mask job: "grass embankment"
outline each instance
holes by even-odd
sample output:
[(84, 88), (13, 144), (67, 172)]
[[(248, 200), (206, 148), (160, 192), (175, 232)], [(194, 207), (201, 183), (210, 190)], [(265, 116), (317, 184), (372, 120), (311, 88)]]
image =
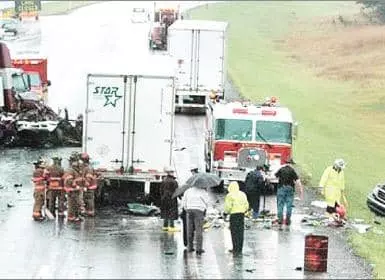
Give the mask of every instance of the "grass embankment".
[(99, 2), (101, 1), (68, 1), (54, 2), (44, 1), (46, 2), (42, 2), (42, 9), (40, 13), (41, 16), (54, 15), (64, 14), (69, 13), (77, 9), (82, 7), (91, 5)]
[[(100, 1), (67, 1), (55, 2), (46, 1), (42, 2), (40, 14), (42, 16), (55, 15), (66, 14), (71, 12), (79, 8), (91, 5), (96, 3), (100, 3)], [(7, 18), (8, 17), (14, 14), (14, 8), (9, 8), (5, 9), (2, 9), (3, 13), (7, 14)]]
[[(316, 186), (325, 167), (331, 164), (336, 157), (343, 157), (347, 162), (347, 168), (345, 172), (349, 206), (349, 217), (354, 218), (362, 218), (375, 227), (385, 231), (385, 220), (381, 219), (382, 225), (373, 224), (374, 215), (366, 207), (366, 196), (376, 183), (385, 181), (383, 169), (385, 136), (383, 132), (385, 121), (385, 27), (367, 26), (360, 24), (361, 20), (357, 15), (360, 7), (353, 2), (232, 2), (212, 4), (194, 9), (190, 13), (192, 19), (220, 20), (229, 22), (228, 62), (229, 75), (243, 96), (255, 100), (260, 100), (267, 96), (279, 96), (281, 103), (291, 108), (300, 125), (298, 139), (295, 146), (295, 159), (312, 174), (312, 186)], [(356, 252), (375, 265), (375, 277), (385, 278), (385, 248), (384, 235), (378, 235), (370, 231), (365, 234), (351, 233), (350, 240)]]

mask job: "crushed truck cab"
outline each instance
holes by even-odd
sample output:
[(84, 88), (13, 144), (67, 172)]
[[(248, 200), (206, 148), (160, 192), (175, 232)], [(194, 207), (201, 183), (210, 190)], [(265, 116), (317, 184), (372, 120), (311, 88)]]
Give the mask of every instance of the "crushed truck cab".
[(254, 104), (250, 102), (209, 102), (206, 115), (205, 159), (207, 172), (214, 172), (222, 179), (225, 186), (232, 180), (237, 181), (243, 184), (247, 174), (250, 170), (255, 169), (257, 165), (261, 166), (268, 165), (267, 178), (271, 184), (277, 184), (278, 180), (274, 174), (288, 160), (292, 157), (292, 149), (296, 131), (296, 124), (293, 119), (292, 112), (286, 107), (280, 106), (277, 102), (276, 98), (272, 98), (261, 104)]
[(90, 155), (93, 168), (99, 172), (104, 179), (100, 181), (96, 200), (101, 203), (112, 204), (118, 204), (132, 202), (149, 202), (159, 205), (159, 187), (164, 175), (163, 167), (172, 165), (174, 129), (174, 112), (175, 76), (160, 76), (121, 74), (89, 74), (87, 80), (87, 101), (83, 129), (83, 151)]
[(47, 79), (48, 73), (48, 62), (47, 58), (39, 57), (34, 57), (29, 55), (24, 57), (20, 56), (16, 58), (12, 59), (12, 63), (13, 67), (22, 69), (29, 77), (30, 85), (30, 90), (38, 95), (43, 103), (47, 103), (48, 99), (48, 88), (51, 84), (51, 81)]

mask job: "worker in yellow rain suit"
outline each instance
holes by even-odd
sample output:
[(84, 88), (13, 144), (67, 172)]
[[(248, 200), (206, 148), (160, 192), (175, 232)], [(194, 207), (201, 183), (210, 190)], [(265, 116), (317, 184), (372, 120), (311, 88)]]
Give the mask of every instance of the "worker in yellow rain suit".
[(232, 252), (235, 257), (242, 254), (243, 245), (244, 237), (244, 214), (249, 210), (249, 205), (246, 194), (239, 190), (239, 186), (237, 182), (234, 181), (229, 184), (228, 189), (228, 193), (225, 198), (224, 209), (225, 214), (230, 214), (230, 229), (232, 240), (233, 248)]
[(34, 220), (39, 221), (44, 220), (44, 216), (42, 214), (42, 209), (44, 205), (45, 200), (46, 182), (44, 176), (44, 161), (40, 159), (38, 161), (34, 162), (35, 168), (34, 172), (33, 173), (32, 181), (34, 185), (34, 189), (33, 198), (34, 196), (33, 214), (32, 216)]
[(321, 189), (321, 193), (325, 196), (326, 204), (327, 202), (327, 207), (326, 211), (331, 214), (337, 213), (337, 207), (339, 207), (341, 203), (341, 200), (343, 200), (343, 203), (346, 208), (348, 207), (348, 203), (345, 194), (345, 182), (344, 173), (343, 169), (345, 168), (345, 163), (343, 159), (336, 159), (333, 165), (327, 167), (324, 171), (320, 181), (319, 186)]

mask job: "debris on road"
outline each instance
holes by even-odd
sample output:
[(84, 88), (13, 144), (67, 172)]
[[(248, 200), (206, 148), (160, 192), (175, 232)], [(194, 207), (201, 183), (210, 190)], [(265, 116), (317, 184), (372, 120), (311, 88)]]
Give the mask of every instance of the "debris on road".
[(302, 267), (296, 267), (295, 270), (298, 271), (302, 271)]
[(311, 206), (319, 207), (320, 208), (325, 208), (326, 210), (327, 206), (327, 203), (324, 201), (312, 201), (311, 204)]
[(160, 210), (158, 207), (151, 205), (146, 205), (138, 203), (128, 203), (127, 206), (130, 214), (134, 215), (145, 216), (153, 216), (158, 215), (160, 214)]
[(370, 225), (366, 224), (352, 224), (352, 227), (358, 231), (358, 232), (362, 234), (362, 233), (366, 233), (371, 227)]
[(257, 269), (245, 269), (246, 272), (248, 272), (252, 273)]
[(10, 203), (7, 203), (7, 207), (10, 208), (14, 207), (14, 204)]
[(22, 184), (14, 184), (14, 186), (15, 188), (22, 187)]

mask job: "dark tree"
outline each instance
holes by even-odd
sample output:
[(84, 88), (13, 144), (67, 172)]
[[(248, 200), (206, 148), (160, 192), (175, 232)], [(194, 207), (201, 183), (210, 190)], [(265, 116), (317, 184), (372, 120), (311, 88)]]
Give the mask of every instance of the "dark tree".
[(359, 0), (355, 2), (364, 6), (364, 8), (370, 10), (377, 19), (380, 20), (381, 23), (385, 23), (385, 1), (381, 0), (380, 1), (376, 0)]

